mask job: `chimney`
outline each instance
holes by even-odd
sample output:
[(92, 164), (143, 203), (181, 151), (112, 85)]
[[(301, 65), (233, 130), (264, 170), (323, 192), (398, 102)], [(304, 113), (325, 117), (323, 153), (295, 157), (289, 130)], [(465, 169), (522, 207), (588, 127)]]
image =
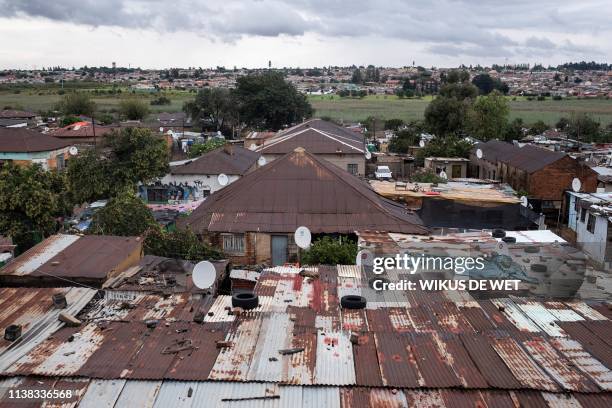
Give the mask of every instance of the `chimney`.
[(233, 144), (229, 143), (226, 143), (224, 146), (224, 151), (229, 155), (233, 155)]

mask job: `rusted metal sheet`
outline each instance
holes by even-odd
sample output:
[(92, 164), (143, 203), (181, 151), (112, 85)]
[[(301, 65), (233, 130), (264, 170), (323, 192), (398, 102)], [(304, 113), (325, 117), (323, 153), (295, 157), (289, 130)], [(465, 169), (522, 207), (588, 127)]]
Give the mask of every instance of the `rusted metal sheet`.
[(236, 321), (226, 337), (226, 341), (231, 342), (231, 346), (224, 348), (220, 351), (209, 376), (209, 380), (243, 381), (247, 381), (247, 376), (260, 332), (261, 328), (261, 317), (247, 318), (240, 317)]
[(538, 326), (541, 330), (554, 337), (565, 336), (565, 332), (554, 322), (561, 320), (556, 314), (553, 314), (553, 310), (549, 310), (537, 302), (533, 301), (526, 301), (525, 303), (517, 305), (528, 318)]
[(204, 318), (204, 322), (210, 323), (215, 322), (232, 322), (235, 320), (235, 316), (228, 312), (231, 308), (231, 296), (222, 296), (217, 297), (215, 301), (208, 311)]
[(583, 321), (582, 325), (592, 332), (601, 339), (605, 343), (612, 348), (612, 321), (608, 320), (601, 320), (599, 321)]
[(342, 326), (342, 330), (350, 331), (363, 332), (369, 331), (368, 330), (366, 314), (364, 310), (359, 310), (343, 309), (341, 312)]
[(601, 302), (603, 303), (594, 304), (590, 304), (590, 307), (594, 309), (598, 312), (603, 315), (608, 319), (612, 319), (612, 303), (608, 302)]
[(356, 384), (366, 386), (382, 386), (383, 384), (380, 369), (381, 366), (378, 359), (374, 335), (373, 333), (363, 333), (365, 334), (359, 335), (357, 344), (353, 344), (353, 355), (355, 366)]
[(487, 407), (496, 408), (516, 408), (517, 406), (509, 393), (505, 391), (485, 390), (487, 391), (481, 391), (481, 394), (485, 402)]
[(440, 391), (436, 390), (405, 390), (404, 392), (408, 402), (409, 407), (437, 408), (441, 408), (446, 407), (445, 403)]
[(445, 390), (440, 390), (440, 394), (444, 402), (445, 406), (449, 407), (458, 408), (471, 408), (475, 407), (484, 406), (485, 402), (484, 402), (480, 393), (476, 391), (455, 390), (451, 390), (443, 389)]
[(362, 274), (361, 267), (357, 265), (337, 265), (338, 276), (341, 277), (349, 278), (360, 279)]
[(523, 350), (512, 338), (506, 337), (492, 339), (492, 345), (496, 351), (500, 356), (513, 374), (521, 383), (525, 387), (538, 390), (554, 391), (558, 391), (559, 387), (550, 378)]
[(603, 390), (612, 391), (612, 371), (604, 366), (601, 362), (597, 360), (582, 348), (579, 342), (571, 339), (560, 338), (550, 339), (550, 343), (558, 350), (579, 369), (586, 374)]
[(468, 388), (487, 388), (487, 382), (483, 375), (482, 375), (473, 361), (470, 357), (468, 352), (465, 348), (459, 337), (455, 335), (447, 335), (442, 338), (438, 335), (435, 335), (436, 341), (441, 354), (446, 361), (452, 368), (455, 374), (461, 382), (461, 386)]
[(583, 324), (585, 322), (561, 322), (559, 324), (562, 329), (569, 334), (571, 338), (578, 341), (582, 346), (586, 350), (594, 357), (605, 365), (608, 369), (612, 369), (612, 348), (591, 331)]
[(416, 388), (420, 386), (424, 386), (425, 382), (422, 375), (419, 371), (414, 351), (405, 336), (393, 333), (376, 333), (374, 335), (383, 384), (387, 386), (409, 388)]
[(494, 324), (487, 316), (484, 311), (481, 307), (464, 307), (459, 309), (466, 320), (469, 322), (472, 328), (478, 332), (486, 332), (495, 328)]
[(578, 400), (582, 407), (587, 408), (609, 408), (612, 404), (612, 396), (608, 393), (602, 393), (598, 394), (575, 394), (574, 397)]
[(22, 276), (31, 274), (59, 253), (81, 238), (79, 235), (68, 235), (58, 234), (50, 237), (27, 251), (5, 267), (0, 269), (0, 275), (5, 275)]
[(542, 392), (542, 396), (550, 408), (582, 408), (582, 406), (572, 395), (551, 393), (547, 392)]
[(353, 388), (341, 388), (340, 393), (341, 403), (342, 407), (351, 408), (368, 408), (372, 407), (389, 408), (400, 408), (407, 407), (408, 403), (404, 394), (404, 393), (396, 389), (387, 389), (365, 388), (355, 387)]
[(260, 332), (251, 364), (246, 378), (251, 381), (265, 381), (274, 382), (287, 381), (289, 365), (291, 361), (291, 355), (281, 355), (278, 351), (292, 348), (291, 337), (285, 334), (293, 332), (293, 325), (287, 313), (275, 313), (262, 318)]
[(522, 390), (524, 391), (510, 392), (513, 398), (521, 408), (550, 408), (543, 396), (541, 392), (526, 390)]
[(587, 319), (592, 320), (605, 320), (608, 318), (598, 311), (588, 305), (585, 302), (576, 301), (572, 302), (564, 302), (569, 306)]
[(352, 345), (349, 333), (324, 330), (318, 330), (317, 337), (316, 362), (315, 373), (315, 383), (319, 385), (348, 385), (355, 384), (355, 374)]
[[(291, 355), (287, 371), (286, 382), (292, 384), (300, 384), (309, 385), (315, 383), (315, 373), (317, 346), (317, 336), (316, 332), (313, 328), (310, 332), (301, 332), (293, 336), (291, 344), (291, 348), (299, 348), (304, 350)], [(295, 326), (294, 331), (295, 334)]]
[(503, 389), (511, 389), (520, 388), (521, 385), (504, 362), (492, 347), (492, 346), (485, 336), (469, 334), (460, 334), (459, 336), (470, 357), (487, 382), (491, 387)]
[(443, 353), (447, 353), (446, 344), (435, 334), (416, 334), (405, 337), (410, 337), (411, 350), (413, 351), (420, 372), (424, 380), (424, 386), (432, 388), (441, 387), (458, 387), (463, 384), (455, 374), (447, 358)]
[(98, 407), (109, 408), (113, 408), (127, 380), (102, 380), (92, 379), (83, 397), (79, 403), (79, 408), (94, 408)]
[(517, 305), (509, 299), (495, 299), (490, 301), (506, 316), (508, 320), (514, 324), (518, 330), (522, 332), (537, 333), (541, 331), (541, 328), (528, 318), (518, 305)]
[(466, 332), (471, 332), (472, 330), (469, 323), (460, 313), (457, 307), (454, 303), (446, 302), (438, 302), (436, 303), (428, 304), (427, 306), (433, 314), (437, 324), (441, 331), (455, 333)]
[(536, 338), (523, 342), (523, 345), (529, 353), (532, 358), (559, 384), (566, 390), (582, 392), (591, 392), (598, 391), (598, 388), (585, 376), (572, 367), (570, 361), (559, 355), (551, 345), (542, 338)]
[(382, 309), (388, 313), (388, 319), (390, 320), (393, 330), (399, 333), (415, 332), (414, 326), (405, 308), (388, 308)]

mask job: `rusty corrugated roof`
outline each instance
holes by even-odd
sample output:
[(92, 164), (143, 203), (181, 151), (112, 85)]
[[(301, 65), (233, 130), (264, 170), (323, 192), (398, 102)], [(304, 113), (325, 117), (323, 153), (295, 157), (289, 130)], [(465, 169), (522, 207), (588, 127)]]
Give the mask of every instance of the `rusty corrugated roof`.
[(53, 137), (49, 135), (40, 133), (35, 131), (23, 128), (6, 128), (0, 127), (0, 152), (5, 153), (47, 152), (59, 150), (68, 147), (70, 143)]

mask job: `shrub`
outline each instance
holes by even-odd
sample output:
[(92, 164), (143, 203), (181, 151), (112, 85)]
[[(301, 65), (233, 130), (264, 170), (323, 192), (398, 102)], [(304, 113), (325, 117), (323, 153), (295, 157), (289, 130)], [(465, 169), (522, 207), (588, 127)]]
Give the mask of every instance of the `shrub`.
[(325, 236), (316, 240), (309, 249), (302, 253), (301, 260), (303, 264), (314, 265), (320, 265), (355, 264), (358, 248), (356, 243), (352, 240), (345, 237), (333, 238), (329, 236)]

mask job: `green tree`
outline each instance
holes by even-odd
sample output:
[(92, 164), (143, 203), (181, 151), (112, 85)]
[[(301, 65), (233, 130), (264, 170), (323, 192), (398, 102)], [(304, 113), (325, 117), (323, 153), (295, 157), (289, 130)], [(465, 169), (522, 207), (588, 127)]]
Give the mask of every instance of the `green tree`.
[(473, 145), (465, 140), (455, 136), (447, 136), (449, 137), (441, 138), (437, 137), (425, 145), (426, 146), (418, 151), (415, 160), (417, 165), (422, 166), (426, 157), (459, 157), (468, 158)]
[(601, 132), (600, 123), (595, 120), (590, 116), (584, 113), (579, 113), (577, 114), (572, 114), (567, 129), (566, 129), (570, 137), (582, 141), (589, 142), (598, 141)]
[(64, 115), (84, 115), (91, 116), (95, 113), (96, 105), (85, 92), (72, 92), (65, 95), (59, 103), (58, 108)]
[(151, 228), (146, 233), (144, 241), (144, 248), (145, 254), (171, 258), (178, 258), (198, 262), (203, 260), (216, 259), (222, 259), (224, 254), (202, 243), (194, 233), (190, 230), (178, 230), (170, 232), (162, 230), (161, 228)]
[(565, 117), (561, 117), (557, 122), (555, 125), (556, 128), (562, 131), (567, 129), (570, 124), (571, 123), (569, 119)]
[(247, 125), (258, 129), (277, 130), (284, 126), (294, 124), (312, 116), (313, 110), (305, 95), (299, 93), (295, 87), (286, 81), (281, 73), (275, 72), (267, 72), (263, 73), (245, 76), (238, 78), (236, 87), (233, 91), (240, 113), (240, 120)]
[(525, 127), (523, 120), (520, 118), (515, 118), (514, 120), (507, 124), (506, 128), (504, 132), (504, 137), (502, 138), (506, 141), (521, 140), (524, 136), (523, 128)]
[(210, 123), (215, 130), (222, 130), (227, 121), (236, 116), (236, 105), (229, 90), (225, 88), (206, 88), (197, 93), (195, 100), (185, 103), (183, 107), (184, 112), (191, 116), (192, 120), (196, 123), (202, 124), (203, 128)]
[(392, 130), (396, 131), (397, 130), (405, 124), (405, 122), (401, 119), (389, 119), (385, 121), (385, 125), (384, 126), (385, 130)]
[(20, 166), (5, 164), (0, 170), (0, 235), (10, 236), (18, 247), (19, 252), (25, 251), (39, 240), (56, 232), (58, 225), (58, 218), (69, 213), (70, 204), (66, 197), (66, 190), (65, 179), (63, 175), (54, 171), (45, 171), (38, 165)]
[(505, 95), (509, 89), (507, 85), (500, 80), (492, 78), (489, 74), (479, 74), (472, 79), (472, 83), (479, 89), (481, 95), (489, 95), (492, 91), (497, 90)]
[(141, 120), (145, 118), (149, 113), (149, 106), (142, 100), (134, 98), (120, 100), (120, 114), (124, 117), (129, 120)]
[(399, 153), (407, 153), (410, 147), (418, 145), (420, 139), (420, 135), (415, 129), (411, 128), (399, 130), (391, 139), (388, 148), (390, 152)]
[(538, 120), (538, 121), (530, 125), (528, 133), (530, 135), (539, 135), (543, 133), (547, 130), (549, 129), (549, 128), (548, 124), (547, 124), (541, 120)]
[(489, 95), (479, 97), (473, 105), (468, 114), (468, 132), (474, 137), (480, 140), (484, 141), (503, 138), (507, 126), (509, 110), (508, 104), (506, 98), (498, 91), (492, 91)]
[(189, 150), (188, 155), (191, 158), (195, 158), (200, 156), (208, 152), (223, 146), (226, 144), (225, 140), (213, 138), (214, 139), (210, 139), (203, 143), (197, 143), (192, 145)]
[(94, 214), (90, 230), (92, 234), (103, 235), (134, 236), (140, 236), (148, 230), (152, 228), (159, 228), (155, 220), (151, 211), (140, 198), (136, 196), (130, 191), (123, 191), (116, 196), (110, 199), (108, 203)]
[(353, 71), (351, 79), (351, 83), (356, 84), (362, 84), (364, 81), (363, 75), (360, 69), (358, 68), (357, 68)]
[(166, 142), (163, 138), (153, 135), (149, 129), (137, 128), (124, 128), (119, 132), (114, 132), (106, 138), (106, 144), (103, 149), (90, 151), (69, 161), (67, 174), (71, 195), (77, 203), (88, 202), (114, 195), (118, 192), (127, 189), (134, 191), (138, 182), (147, 183), (165, 175), (169, 171), (168, 158), (168, 150)]
[(309, 249), (301, 253), (301, 263), (308, 265), (335, 265), (339, 264), (350, 265), (355, 264), (358, 250), (357, 244), (352, 240), (343, 237), (335, 238), (328, 236), (316, 239)]
[(468, 112), (471, 105), (471, 101), (459, 100), (453, 97), (445, 97), (439, 96), (429, 103), (424, 113), (426, 126), (429, 131), (439, 137), (445, 137), (450, 135), (454, 135), (462, 133), (466, 125)]

